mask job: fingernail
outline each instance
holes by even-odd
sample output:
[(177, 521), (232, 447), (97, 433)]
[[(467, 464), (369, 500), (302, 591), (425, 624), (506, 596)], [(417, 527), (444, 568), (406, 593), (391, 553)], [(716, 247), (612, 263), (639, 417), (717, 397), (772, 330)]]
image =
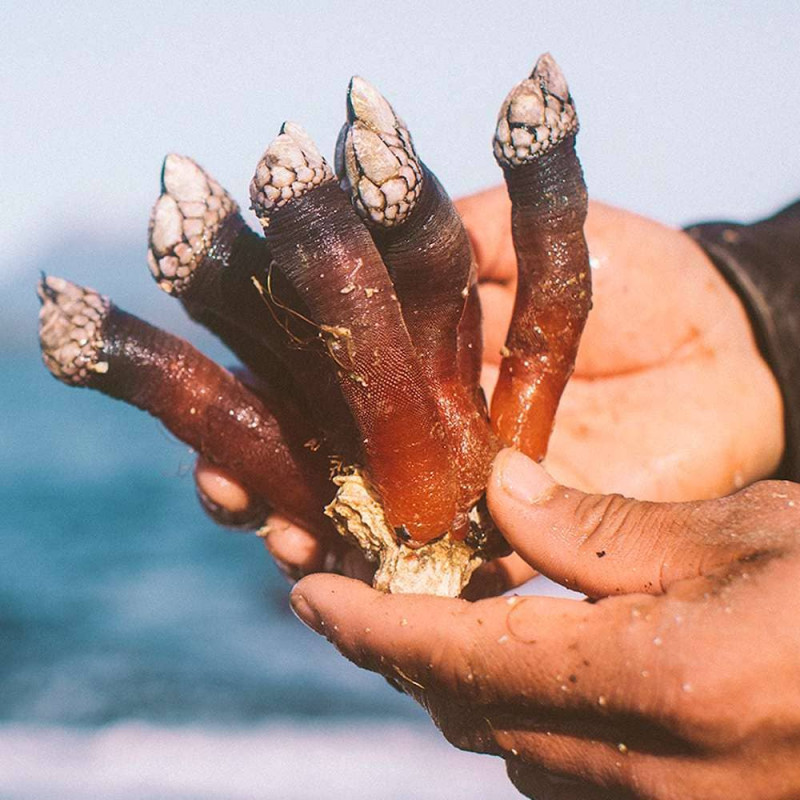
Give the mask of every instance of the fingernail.
[(513, 500), (527, 504), (535, 504), (548, 499), (551, 491), (557, 484), (542, 467), (518, 451), (509, 448), (505, 450), (498, 456), (496, 469), (499, 473), (500, 483), (503, 489)]
[(276, 541), (280, 542), (282, 534), (285, 534), (291, 527), (291, 523), (278, 515), (271, 515), (257, 532), (258, 536), (263, 539), (266, 549), (274, 556), (275, 555)]
[(250, 530), (256, 530), (263, 524), (265, 517), (269, 514), (269, 510), (266, 506), (259, 503), (255, 503), (240, 511), (232, 511), (216, 502), (197, 485), (196, 494), (201, 506), (206, 513), (216, 524), (233, 529)]
[(303, 595), (297, 592), (292, 592), (290, 596), (290, 602), (292, 610), (299, 620), (316, 633), (321, 634), (323, 631), (324, 623), (318, 614), (311, 606)]
[(195, 466), (195, 483), (197, 496), (203, 509), (216, 523), (230, 528), (255, 529), (261, 526), (269, 513), (268, 507), (259, 499), (251, 496), (246, 490), (233, 480), (221, 469), (199, 458)]

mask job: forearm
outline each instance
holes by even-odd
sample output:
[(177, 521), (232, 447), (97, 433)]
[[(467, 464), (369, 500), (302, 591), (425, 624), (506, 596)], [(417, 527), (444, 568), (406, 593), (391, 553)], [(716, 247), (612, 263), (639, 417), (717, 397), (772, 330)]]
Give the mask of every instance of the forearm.
[(687, 232), (704, 250), (740, 298), (749, 316), (760, 351), (772, 370), (780, 387), (784, 405), (785, 453), (775, 476), (800, 481), (800, 350), (797, 345), (800, 340), (800, 202), (789, 206), (770, 218), (748, 225), (726, 222), (704, 223), (687, 228)]

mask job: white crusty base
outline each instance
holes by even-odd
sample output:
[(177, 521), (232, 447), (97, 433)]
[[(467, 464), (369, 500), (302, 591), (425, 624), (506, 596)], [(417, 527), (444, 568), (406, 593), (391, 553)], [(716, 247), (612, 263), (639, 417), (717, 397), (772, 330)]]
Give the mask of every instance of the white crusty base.
[(466, 585), (473, 573), (484, 560), (466, 543), (452, 539), (449, 535), (415, 549), (397, 541), (394, 532), (387, 522), (380, 501), (360, 471), (356, 469), (352, 473), (336, 476), (333, 480), (339, 488), (335, 497), (325, 510), (341, 534), (358, 545), (368, 560), (379, 563), (372, 585), (378, 590), (391, 593), (409, 593), (457, 597)]

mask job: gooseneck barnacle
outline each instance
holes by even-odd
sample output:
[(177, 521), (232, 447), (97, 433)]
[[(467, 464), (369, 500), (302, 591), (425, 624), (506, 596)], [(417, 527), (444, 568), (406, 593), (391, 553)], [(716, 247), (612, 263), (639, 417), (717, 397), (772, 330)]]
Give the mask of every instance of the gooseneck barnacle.
[(539, 58), (530, 77), (513, 88), (501, 107), (494, 142), (495, 157), (502, 168), (512, 205), (512, 232), (518, 267), (518, 283), (515, 304), (491, 409), (493, 426), (502, 440), (538, 460), (544, 456), (559, 400), (573, 369), (579, 341), (591, 304), (591, 272), (583, 227), (589, 205), (582, 170), (574, 148), (578, 125), (574, 104), (562, 72), (548, 53)]
[(583, 228), (588, 201), (574, 146), (578, 122), (566, 81), (550, 55), (539, 58), (531, 76), (513, 89), (500, 110), (493, 146), (512, 200), (512, 228), (519, 269), (517, 296), (490, 415), (479, 383), (482, 341), (476, 265), (468, 236), (449, 196), (416, 152), (409, 129), (382, 95), (364, 79), (353, 77), (347, 94), (347, 119), (337, 143), (335, 172), (303, 128), (287, 121), (259, 160), (250, 188), (251, 203), (265, 234), (261, 238), (247, 226), (234, 199), (192, 159), (171, 154), (164, 162), (161, 192), (150, 222), (148, 264), (160, 288), (181, 301), (186, 311), (225, 342), (249, 370), (245, 378), (222, 369), (185, 342), (119, 310), (106, 297), (50, 276), (40, 282), (40, 336), (45, 365), (64, 383), (94, 388), (147, 410), (209, 461), (234, 473), (260, 501), (324, 537), (336, 529), (378, 563), (374, 584), (384, 590), (459, 594), (478, 564), (504, 550), (482, 501), (491, 462), (502, 445), (512, 445), (537, 458), (544, 456), (558, 402), (571, 371), (590, 302), (590, 276)]

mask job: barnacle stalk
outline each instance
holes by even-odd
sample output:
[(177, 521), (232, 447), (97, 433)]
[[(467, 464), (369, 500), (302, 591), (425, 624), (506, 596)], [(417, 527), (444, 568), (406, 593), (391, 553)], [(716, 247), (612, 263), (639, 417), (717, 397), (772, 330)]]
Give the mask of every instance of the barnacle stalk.
[[(337, 169), (359, 215), (364, 219), (389, 273), (402, 308), (402, 312), (426, 380), (434, 396), (455, 463), (459, 486), (459, 510), (464, 516), (483, 494), (491, 462), (500, 446), (491, 431), (476, 371), (470, 362), (466, 368), (459, 355), (466, 347), (471, 359), (481, 360), (480, 308), (474, 288), (476, 270), (468, 235), (448, 195), (431, 171), (419, 160), (407, 127), (378, 90), (362, 78), (354, 77), (348, 90), (348, 118), (340, 136)], [(470, 296), (473, 305), (464, 330), (461, 326)]]
[(572, 372), (579, 340), (591, 305), (591, 273), (583, 228), (588, 206), (586, 188), (574, 145), (579, 123), (566, 80), (551, 55), (540, 56), (530, 77), (513, 88), (500, 109), (494, 140), (494, 155), (502, 168), (512, 203), (512, 232), (518, 265), (518, 283), (515, 304), (491, 408), (492, 425), (504, 442), (539, 460), (544, 456), (561, 394)]
[(94, 291), (53, 276), (44, 276), (39, 283), (40, 313), (40, 340), (44, 363), (56, 378), (68, 385), (92, 388), (141, 408), (159, 419), (173, 434), (203, 454), (207, 460), (237, 474), (254, 494), (300, 523), (320, 532), (327, 526), (320, 510), (331, 497), (325, 460), (303, 445), (311, 434), (304, 420), (284, 407), (278, 415), (268, 408), (258, 395), (183, 340), (158, 329), (114, 306), (108, 299)]
[(392, 282), (371, 239), (314, 143), (298, 125), (286, 123), (259, 163), (251, 188), (252, 202), (278, 266), (308, 308), (310, 318), (323, 333), (331, 359), (335, 362), (340, 386), (359, 428), (365, 469), (380, 497), (389, 523), (403, 537), (421, 544), (450, 530), (456, 514), (456, 483), (438, 415), (404, 322)]
[[(316, 330), (304, 320), (303, 305), (280, 272), (272, 268), (273, 258), (264, 240), (246, 225), (233, 198), (204, 170), (187, 156), (167, 155), (162, 170), (162, 193), (153, 208), (149, 231), (148, 264), (160, 288), (180, 299), (190, 316), (217, 335), (276, 395), (290, 396), (315, 422), (326, 438), (329, 451), (345, 458), (353, 458), (354, 427), (352, 418), (335, 385), (335, 375), (317, 345)], [(330, 398), (323, 410), (317, 400), (319, 393)], [(311, 386), (316, 396), (308, 396)]]

